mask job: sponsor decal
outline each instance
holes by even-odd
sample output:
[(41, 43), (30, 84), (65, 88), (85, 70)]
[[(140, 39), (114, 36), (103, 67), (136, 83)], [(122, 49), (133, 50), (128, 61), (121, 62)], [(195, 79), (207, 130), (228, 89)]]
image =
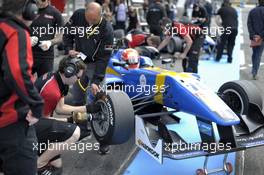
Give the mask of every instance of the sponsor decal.
[(158, 153), (152, 148), (147, 145), (142, 141), (139, 139), (137, 140), (137, 144), (147, 151), (148, 152), (153, 156), (157, 158), (158, 160), (160, 156), (160, 154)]
[(109, 100), (109, 99), (106, 98), (106, 104), (108, 109), (110, 120), (110, 125), (113, 126), (114, 126), (114, 122), (113, 111), (111, 104)]
[(146, 86), (147, 82), (147, 80), (144, 74), (141, 74), (139, 79), (141, 87), (142, 86)]
[(201, 132), (211, 137), (212, 135), (212, 126), (203, 122), (198, 120), (199, 121), (197, 121), (200, 132)]

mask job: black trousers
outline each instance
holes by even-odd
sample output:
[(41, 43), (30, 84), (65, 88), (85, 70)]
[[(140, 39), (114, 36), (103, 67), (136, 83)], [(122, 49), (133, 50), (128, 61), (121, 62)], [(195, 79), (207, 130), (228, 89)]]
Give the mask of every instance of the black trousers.
[(162, 36), (162, 30), (160, 26), (158, 25), (153, 25), (155, 26), (150, 25), (149, 27), (150, 31), (150, 33), (158, 36)]
[(34, 127), (28, 126), (27, 122), (20, 121), (16, 123), (0, 129), (0, 158), (3, 164), (3, 171), (5, 175), (36, 175), (37, 169), (37, 149), (34, 149), (34, 146), (37, 145), (37, 140)]
[(32, 71), (33, 75), (35, 73), (37, 73), (38, 78), (39, 77), (43, 75), (48, 72), (52, 72), (53, 71), (54, 59), (55, 58), (34, 58), (34, 62)]
[(224, 31), (226, 32), (221, 35), (221, 37), (220, 42), (217, 47), (217, 52), (216, 61), (219, 61), (221, 59), (223, 52), (224, 49), (226, 44), (227, 44), (227, 48), (228, 62), (232, 62), (232, 59), (233, 49), (235, 45), (235, 40), (238, 33), (238, 30), (236, 29), (231, 29), (231, 33), (230, 31)]
[(193, 43), (187, 55), (188, 59), (188, 64), (186, 70), (184, 67), (184, 72), (189, 72), (198, 73), (198, 66), (200, 51), (203, 45), (205, 37), (204, 35), (199, 35), (198, 37), (197, 35), (193, 41)]

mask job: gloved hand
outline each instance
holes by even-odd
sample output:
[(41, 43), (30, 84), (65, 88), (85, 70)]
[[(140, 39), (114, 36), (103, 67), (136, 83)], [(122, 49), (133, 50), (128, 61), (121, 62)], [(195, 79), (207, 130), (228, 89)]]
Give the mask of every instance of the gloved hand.
[(86, 113), (77, 112), (73, 112), (72, 115), (72, 122), (73, 120), (72, 124), (73, 123), (79, 124), (84, 122), (87, 121), (88, 117)]
[(87, 105), (86, 106), (87, 113), (96, 113), (101, 111), (101, 107), (100, 104), (96, 103), (98, 100), (105, 100), (106, 96), (107, 97), (105, 92), (99, 91), (95, 96), (94, 102), (91, 103)]
[(44, 51), (50, 50), (48, 49), (51, 47), (52, 43), (50, 40), (46, 40), (44, 41), (40, 41), (40, 44), (38, 46)]
[(34, 36), (32, 36), (31, 38), (30, 36), (31, 42), (31, 46), (34, 47), (38, 42), (38, 37)]
[(93, 102), (91, 103), (86, 105), (86, 109), (87, 113), (96, 113), (101, 111), (101, 107), (100, 104)]
[(105, 100), (107, 96), (105, 92), (101, 91), (99, 91), (95, 96), (95, 101), (101, 100), (105, 101)]

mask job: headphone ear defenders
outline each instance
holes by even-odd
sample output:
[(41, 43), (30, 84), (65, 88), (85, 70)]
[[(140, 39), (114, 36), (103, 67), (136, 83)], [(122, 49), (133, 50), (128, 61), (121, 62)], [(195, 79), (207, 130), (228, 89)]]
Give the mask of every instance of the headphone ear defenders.
[(34, 20), (37, 17), (38, 13), (38, 8), (36, 4), (36, 0), (26, 0), (24, 5), (23, 8), (22, 15), (25, 20), (29, 20), (30, 21)]
[(80, 60), (79, 58), (71, 58), (73, 59), (69, 59), (71, 60), (67, 62), (65, 67), (64, 70), (64, 74), (66, 78), (69, 78), (77, 74), (79, 71), (77, 64)]

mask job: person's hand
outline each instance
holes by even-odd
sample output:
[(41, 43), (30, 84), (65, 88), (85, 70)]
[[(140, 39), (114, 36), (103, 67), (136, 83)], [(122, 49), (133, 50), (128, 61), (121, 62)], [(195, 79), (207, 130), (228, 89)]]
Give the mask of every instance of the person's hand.
[(38, 122), (39, 120), (39, 119), (34, 117), (31, 111), (32, 110), (30, 110), (27, 115), (26, 118), (27, 122), (28, 120), (29, 126), (31, 126)]
[(45, 51), (49, 50), (52, 44), (53, 43), (49, 40), (45, 40), (47, 41), (40, 41), (39, 47), (44, 51)]
[(74, 123), (79, 124), (83, 123), (83, 122), (87, 121), (88, 117), (86, 113), (78, 112), (73, 112), (72, 115), (72, 119)]
[(34, 47), (38, 42), (38, 37), (34, 36), (30, 37), (31, 42), (31, 46)]
[(74, 50), (69, 50), (69, 54), (71, 57), (75, 57), (80, 53)]
[(89, 113), (97, 113), (101, 111), (101, 105), (98, 103), (93, 102), (91, 103), (86, 105), (86, 112)]
[(99, 85), (97, 85), (93, 83), (92, 85), (91, 83), (91, 90), (93, 95), (96, 95), (100, 90), (98, 86)]
[(258, 42), (261, 38), (262, 37), (258, 35), (254, 35), (254, 41)]
[(179, 59), (183, 59), (186, 58), (186, 54), (185, 53), (181, 53), (179, 56)]

